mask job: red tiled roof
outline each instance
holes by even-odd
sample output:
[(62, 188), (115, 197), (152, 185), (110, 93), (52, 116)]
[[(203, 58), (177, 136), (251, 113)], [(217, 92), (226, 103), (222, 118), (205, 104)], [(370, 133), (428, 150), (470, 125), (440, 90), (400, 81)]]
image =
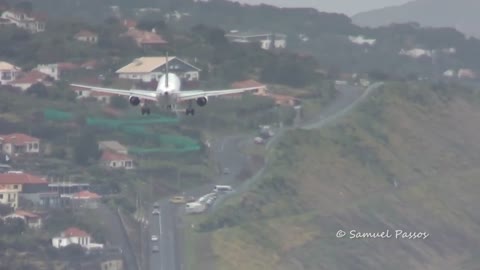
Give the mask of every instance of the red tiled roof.
[(130, 19), (126, 19), (123, 21), (123, 25), (128, 28), (132, 28), (136, 27), (137, 23), (136, 21)]
[(248, 80), (244, 81), (234, 82), (232, 85), (233, 88), (240, 88), (257, 87), (262, 87), (265, 85), (253, 80)]
[(167, 44), (168, 42), (163, 39), (159, 34), (151, 32), (138, 30), (139, 29), (130, 28), (126, 33), (127, 36), (129, 36), (134, 39), (137, 43), (142, 44)]
[(30, 218), (39, 218), (39, 216), (38, 215), (27, 211), (21, 210), (17, 210), (12, 214), (25, 217)]
[(25, 134), (19, 133), (14, 133), (12, 134), (4, 135), (0, 135), (0, 139), (1, 138), (3, 143), (11, 144), (16, 145), (22, 145), (26, 143), (33, 142), (39, 142), (39, 139)]
[(77, 69), (78, 67), (77, 65), (69, 62), (60, 62), (62, 63), (57, 63), (58, 69), (61, 70), (70, 70)]
[(45, 74), (35, 70), (33, 70), (29, 72), (24, 74), (19, 78), (12, 82), (11, 84), (34, 84), (38, 82), (40, 82), (44, 80), (49, 76)]
[(98, 36), (98, 35), (90, 31), (86, 30), (82, 30), (76, 34), (75, 37), (75, 38), (82, 37), (94, 37)]
[(73, 197), (73, 198), (78, 199), (97, 199), (101, 198), (101, 196), (95, 193), (88, 191), (85, 190), (74, 194)]
[(127, 155), (113, 152), (109, 151), (103, 151), (101, 159), (104, 161), (132, 161), (132, 158), (131, 158)]
[(62, 233), (62, 237), (90, 237), (90, 235), (86, 232), (78, 228), (75, 227), (71, 227), (69, 228), (63, 232)]
[(97, 64), (97, 61), (93, 59), (91, 60), (89, 60), (82, 64), (81, 67), (84, 68), (95, 68)]
[(4, 173), (0, 174), (0, 184), (5, 184), (3, 185), (10, 184), (46, 184), (49, 182), (48, 181), (40, 177), (21, 172), (7, 172), (9, 173)]

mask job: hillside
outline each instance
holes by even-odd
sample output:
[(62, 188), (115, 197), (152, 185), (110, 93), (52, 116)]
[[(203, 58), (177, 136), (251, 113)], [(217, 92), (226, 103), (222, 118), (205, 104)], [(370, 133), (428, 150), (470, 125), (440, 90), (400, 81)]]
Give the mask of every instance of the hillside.
[[(387, 85), (373, 95), (353, 113), (331, 126), (318, 131), (297, 131), (289, 133), (277, 147), (269, 173), (250, 192), (232, 200), (231, 204), (197, 226), (202, 231), (207, 231), (198, 235), (203, 240), (201, 257), (217, 258), (217, 270), (244, 269), (412, 269), (416, 270), (437, 269), (477, 269), (480, 238), (475, 232), (479, 229), (480, 211), (474, 206), (480, 204), (479, 189), (480, 139), (478, 135), (480, 124), (480, 106), (478, 94), (459, 87), (440, 85), (435, 86), (397, 83)], [(375, 232), (399, 230), (430, 233), (428, 239), (337, 239), (334, 234), (341, 229), (345, 231)], [(207, 240), (212, 248), (209, 252), (205, 247)]]
[(470, 35), (480, 37), (480, 32), (477, 26), (480, 22), (477, 12), (480, 8), (480, 1), (464, 0), (451, 1), (445, 0), (415, 0), (407, 3), (403, 5), (391, 7), (365, 12), (360, 13), (352, 17), (353, 22), (358, 25), (375, 27), (392, 23), (419, 22), (422, 26), (441, 27), (454, 27), (458, 30)]

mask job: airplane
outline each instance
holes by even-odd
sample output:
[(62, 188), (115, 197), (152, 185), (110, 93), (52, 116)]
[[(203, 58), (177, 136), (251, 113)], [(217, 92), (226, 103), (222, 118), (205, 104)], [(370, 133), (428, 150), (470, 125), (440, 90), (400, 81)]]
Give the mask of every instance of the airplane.
[[(75, 87), (87, 88), (93, 91), (107, 93), (116, 94), (122, 96), (128, 96), (129, 103), (133, 106), (138, 106), (142, 99), (146, 101), (152, 101), (165, 106), (172, 111), (176, 111), (177, 104), (184, 102), (188, 102), (188, 106), (185, 111), (186, 115), (194, 115), (195, 111), (193, 107), (193, 102), (196, 101), (196, 104), (201, 107), (207, 105), (209, 96), (210, 97), (241, 93), (257, 90), (263, 86), (242, 88), (207, 91), (203, 90), (195, 90), (181, 91), (181, 80), (175, 73), (169, 73), (168, 64), (168, 54), (166, 54), (166, 73), (160, 78), (155, 91), (133, 89), (129, 90), (118, 89), (76, 84), (69, 84)], [(141, 109), (141, 115), (150, 114), (150, 109), (145, 104)]]

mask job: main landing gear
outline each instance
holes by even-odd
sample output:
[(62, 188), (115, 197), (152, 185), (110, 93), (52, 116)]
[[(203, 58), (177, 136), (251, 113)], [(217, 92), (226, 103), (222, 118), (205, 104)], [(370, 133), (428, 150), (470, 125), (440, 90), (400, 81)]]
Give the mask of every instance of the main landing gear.
[(195, 110), (192, 108), (188, 108), (187, 107), (186, 112), (187, 117), (188, 115), (192, 115), (192, 117), (195, 113)]
[(190, 101), (188, 101), (188, 107), (186, 109), (186, 113), (187, 117), (188, 115), (192, 115), (192, 117), (195, 113), (195, 111), (193, 107), (193, 103), (190, 99)]
[(146, 115), (150, 115), (150, 108), (144, 107), (142, 107), (141, 110), (141, 114), (143, 115), (148, 114)]

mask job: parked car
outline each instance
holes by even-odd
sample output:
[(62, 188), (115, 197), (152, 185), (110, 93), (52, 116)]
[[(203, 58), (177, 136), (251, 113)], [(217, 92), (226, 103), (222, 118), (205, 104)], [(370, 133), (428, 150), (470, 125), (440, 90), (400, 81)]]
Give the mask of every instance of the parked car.
[(151, 238), (152, 241), (158, 241), (158, 236), (156, 235), (152, 235)]
[(186, 203), (186, 200), (184, 196), (175, 196), (171, 198), (170, 201), (171, 203), (180, 204)]
[(159, 247), (156, 245), (155, 244), (152, 248), (152, 252), (159, 252)]

